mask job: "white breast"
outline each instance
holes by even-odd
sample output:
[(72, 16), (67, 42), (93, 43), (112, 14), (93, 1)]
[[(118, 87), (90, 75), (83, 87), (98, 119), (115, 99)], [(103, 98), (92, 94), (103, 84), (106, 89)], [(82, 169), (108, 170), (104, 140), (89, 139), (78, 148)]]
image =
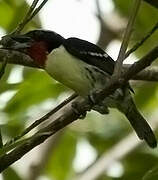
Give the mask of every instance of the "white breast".
[(60, 46), (60, 47), (52, 51), (52, 53), (48, 55), (48, 58), (46, 62), (45, 69), (54, 79), (60, 82), (68, 87), (72, 89), (79, 94), (82, 95), (88, 94), (91, 88), (92, 88), (88, 78), (87, 79), (85, 67), (90, 65), (88, 65), (82, 61), (77, 59), (73, 56), (67, 52), (63, 46)]

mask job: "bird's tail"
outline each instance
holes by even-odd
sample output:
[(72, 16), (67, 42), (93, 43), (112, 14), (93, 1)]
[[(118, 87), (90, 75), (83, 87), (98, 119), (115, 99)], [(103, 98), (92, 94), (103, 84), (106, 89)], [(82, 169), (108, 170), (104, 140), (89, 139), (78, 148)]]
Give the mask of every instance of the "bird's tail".
[[(123, 110), (125, 115), (136, 132), (136, 133), (141, 140), (145, 140), (148, 145), (153, 148), (157, 146), (157, 141), (153, 132), (151, 128), (147, 122), (137, 109), (135, 104), (134, 103), (132, 99), (132, 96), (131, 98), (130, 96), (129, 101), (131, 101), (126, 104), (127, 105), (125, 109)], [(128, 109), (127, 107), (128, 105)]]

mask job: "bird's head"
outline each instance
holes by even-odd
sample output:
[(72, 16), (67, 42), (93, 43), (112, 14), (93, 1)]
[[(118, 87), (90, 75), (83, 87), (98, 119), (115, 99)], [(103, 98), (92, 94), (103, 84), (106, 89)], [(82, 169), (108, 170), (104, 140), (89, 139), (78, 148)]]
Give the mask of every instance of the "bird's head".
[(54, 49), (58, 48), (62, 43), (64, 39), (63, 37), (56, 33), (52, 31), (44, 30), (34, 30), (22, 35), (14, 35), (11, 37), (12, 39), (15, 43), (12, 44), (10, 48), (16, 50), (20, 51), (28, 55), (34, 60), (37, 65), (43, 67), (45, 64), (46, 59), (47, 61), (47, 55)]

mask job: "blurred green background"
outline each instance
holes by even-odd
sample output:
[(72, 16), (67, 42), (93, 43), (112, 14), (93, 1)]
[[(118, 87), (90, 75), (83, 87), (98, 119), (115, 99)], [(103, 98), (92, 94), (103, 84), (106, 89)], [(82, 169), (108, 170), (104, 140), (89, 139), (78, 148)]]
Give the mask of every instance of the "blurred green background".
[[(88, 167), (95, 163), (97, 159), (110, 150), (123, 139), (127, 137), (132, 130), (129, 124), (122, 114), (115, 110), (111, 110), (109, 115), (103, 116), (95, 112), (89, 112), (85, 120), (79, 120), (63, 130), (59, 133), (21, 159), (3, 173), (0, 178), (4, 180), (66, 180), (77, 179), (77, 175), (81, 175), (85, 173)], [(6, 71), (3, 77), (0, 81), (0, 120), (3, 140), (6, 141), (18, 134), (31, 123), (53, 108), (57, 104), (66, 98), (71, 92), (70, 90), (52, 79), (44, 71), (33, 68), (24, 67), (16, 65), (7, 65)], [(87, 20), (91, 14), (97, 23), (95, 29), (89, 29), (82, 26), (83, 17), (80, 17), (76, 20), (81, 22), (82, 29), (77, 30), (87, 33), (90, 31), (94, 31), (96, 42), (111, 53), (110, 55), (117, 54), (115, 47), (121, 42), (122, 34), (130, 12), (133, 1), (117, 0), (99, 1), (101, 17), (104, 22), (101, 22), (97, 15), (99, 11), (96, 0), (72, 0), (66, 2), (70, 9), (66, 9), (73, 16), (76, 8), (80, 7), (79, 12), (84, 6), (84, 11), (87, 11)], [(146, 144), (142, 143), (141, 145), (135, 148), (125, 156), (109, 165), (102, 175), (96, 178), (98, 180), (158, 180), (158, 149), (149, 149)], [(135, 92), (134, 97), (138, 108), (143, 113), (147, 120), (158, 120), (158, 86), (156, 82), (150, 82), (132, 81), (132, 86)], [(31, 1), (19, 0), (0, 0), (0, 32), (1, 36), (11, 32), (23, 18), (26, 13)], [(143, 2), (141, 6), (131, 40), (130, 46), (142, 39), (158, 20), (158, 9), (148, 4)], [(130, 62), (143, 56), (157, 44), (158, 36), (158, 31), (130, 58)], [(38, 15), (24, 29), (25, 32), (31, 29), (44, 28), (48, 28), (43, 24), (42, 16)], [(55, 10), (59, 13), (53, 18), (63, 24), (62, 31), (64, 31), (67, 25), (65, 20), (60, 17), (64, 17), (62, 9), (64, 0), (59, 0), (60, 6)], [(50, 0), (51, 5), (55, 6), (56, 0)], [(46, 6), (45, 11), (50, 10), (50, 6)], [(77, 5), (71, 7), (72, 2)], [(111, 5), (108, 9), (106, 3)], [(153, 65), (157, 65), (156, 61)]]

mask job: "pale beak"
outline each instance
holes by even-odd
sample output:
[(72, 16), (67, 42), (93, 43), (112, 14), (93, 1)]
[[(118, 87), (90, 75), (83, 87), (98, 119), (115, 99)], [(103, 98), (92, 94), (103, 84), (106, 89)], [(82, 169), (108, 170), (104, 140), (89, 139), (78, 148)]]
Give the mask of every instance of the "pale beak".
[(3, 36), (0, 42), (0, 46), (1, 44), (4, 49), (20, 50), (25, 49), (29, 47), (30, 47), (33, 42), (31, 38), (24, 35), (5, 35), (7, 36)]

